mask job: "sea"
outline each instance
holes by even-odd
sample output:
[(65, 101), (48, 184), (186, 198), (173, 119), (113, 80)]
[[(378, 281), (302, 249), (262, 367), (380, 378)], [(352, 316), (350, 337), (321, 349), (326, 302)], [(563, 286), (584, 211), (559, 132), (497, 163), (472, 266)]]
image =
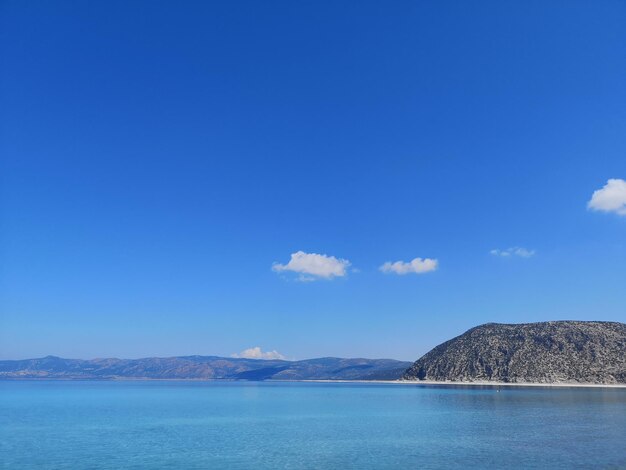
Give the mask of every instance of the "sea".
[(626, 389), (600, 388), (434, 386), (417, 384), (265, 382), (133, 381), (41, 381), (0, 381), (0, 466), (9, 469), (275, 469), (496, 468), (501, 469), (528, 468), (583, 468), (626, 469)]

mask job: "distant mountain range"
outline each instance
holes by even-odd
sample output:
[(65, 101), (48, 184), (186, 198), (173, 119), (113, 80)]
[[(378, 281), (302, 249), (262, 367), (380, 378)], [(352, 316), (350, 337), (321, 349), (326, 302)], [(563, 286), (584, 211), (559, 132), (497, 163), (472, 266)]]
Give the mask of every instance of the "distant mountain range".
[(502, 324), (490, 323), (473, 328), (461, 335), (437, 346), (414, 363), (385, 359), (360, 359), (324, 358), (296, 361), (194, 356), (134, 359), (95, 359), (91, 360), (67, 359), (51, 356), (38, 359), (0, 361), (0, 379), (188, 379), (209, 380), (214, 379), (237, 380), (386, 380), (460, 382), (559, 383), (626, 384), (626, 324), (614, 322), (557, 321), (525, 324)]
[(461, 335), (438, 346), (416, 361), (403, 376), (404, 380), (451, 381), (456, 382), (489, 381), (517, 383), (563, 383), (626, 384), (626, 324), (613, 322), (554, 321), (528, 324), (502, 324), (490, 323), (473, 328)]
[(210, 356), (191, 356), (164, 358), (124, 359), (95, 359), (91, 360), (67, 359), (51, 356), (38, 359), (0, 361), (0, 379), (181, 379), (278, 380), (397, 380), (412, 363), (388, 359), (360, 359), (324, 358), (296, 361), (229, 358)]

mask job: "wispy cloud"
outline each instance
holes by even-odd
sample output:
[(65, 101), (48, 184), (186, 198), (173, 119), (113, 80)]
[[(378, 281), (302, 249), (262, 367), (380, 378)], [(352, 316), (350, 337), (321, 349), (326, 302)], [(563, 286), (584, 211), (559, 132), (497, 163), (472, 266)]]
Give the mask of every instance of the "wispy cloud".
[(298, 279), (302, 281), (313, 281), (319, 279), (331, 279), (335, 277), (342, 277), (347, 274), (347, 270), (351, 264), (348, 260), (341, 259), (323, 254), (309, 253), (299, 251), (291, 254), (290, 261), (286, 264), (274, 263), (272, 267), (272, 271), (279, 272), (291, 271), (299, 274)]
[(594, 191), (590, 200), (587, 205), (588, 209), (596, 211), (609, 212), (613, 212), (619, 215), (626, 216), (626, 180), (620, 179), (609, 179), (604, 187), (598, 190)]
[(231, 355), (231, 357), (236, 358), (259, 359), (272, 359), (285, 360), (286, 358), (276, 350), (268, 351), (264, 351), (258, 346), (256, 346)]
[(521, 247), (513, 247), (505, 249), (494, 249), (490, 251), (490, 254), (495, 256), (507, 258), (505, 257), (516, 257), (529, 258), (535, 255), (537, 251), (528, 249)]
[(410, 273), (421, 274), (437, 270), (439, 264), (437, 259), (424, 258), (424, 259), (418, 257), (408, 262), (401, 261), (391, 262), (385, 262), (379, 269), (384, 273), (392, 273), (400, 275), (405, 275)]

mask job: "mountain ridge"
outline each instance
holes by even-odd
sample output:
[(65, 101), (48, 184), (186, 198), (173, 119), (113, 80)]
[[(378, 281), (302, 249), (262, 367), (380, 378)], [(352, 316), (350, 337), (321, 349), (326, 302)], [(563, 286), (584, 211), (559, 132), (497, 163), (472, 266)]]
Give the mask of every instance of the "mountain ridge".
[(411, 362), (389, 359), (339, 358), (328, 357), (294, 361), (270, 359), (229, 358), (217, 356), (202, 356), (198, 355), (166, 357), (150, 357), (134, 359), (105, 358), (85, 359), (70, 359), (49, 355), (42, 358), (0, 361), (0, 379), (70, 379), (74, 380), (151, 379), (247, 380), (390, 380), (399, 379)]
[(416, 361), (402, 376), (403, 380), (418, 381), (464, 382), (485, 381), (516, 383), (559, 383), (616, 384), (626, 383), (626, 324), (618, 322), (584, 321), (572, 321), (565, 320), (544, 322), (515, 324), (489, 323), (473, 327), (464, 333), (437, 346)]

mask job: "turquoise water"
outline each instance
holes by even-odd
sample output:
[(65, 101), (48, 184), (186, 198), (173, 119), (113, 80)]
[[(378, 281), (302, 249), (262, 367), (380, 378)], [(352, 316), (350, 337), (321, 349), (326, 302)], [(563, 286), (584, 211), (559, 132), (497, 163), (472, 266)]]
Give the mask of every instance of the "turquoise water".
[(422, 468), (626, 468), (626, 389), (474, 388), (364, 384), (275, 383), (227, 382), (12, 382), (0, 382), (0, 462), (4, 468), (70, 469), (167, 468), (195, 469), (238, 468)]

